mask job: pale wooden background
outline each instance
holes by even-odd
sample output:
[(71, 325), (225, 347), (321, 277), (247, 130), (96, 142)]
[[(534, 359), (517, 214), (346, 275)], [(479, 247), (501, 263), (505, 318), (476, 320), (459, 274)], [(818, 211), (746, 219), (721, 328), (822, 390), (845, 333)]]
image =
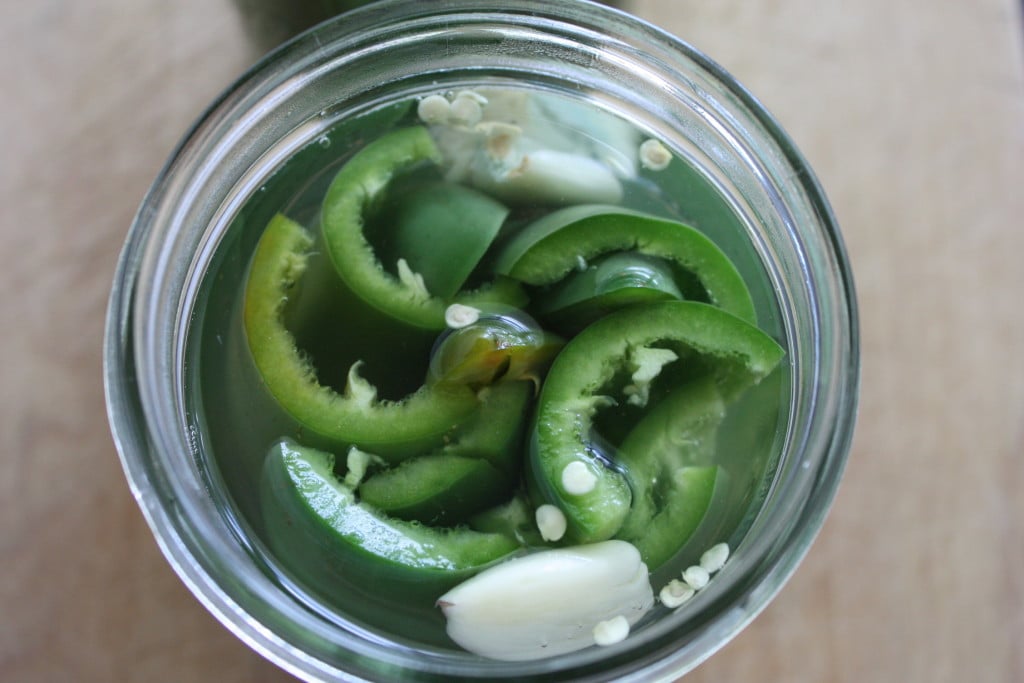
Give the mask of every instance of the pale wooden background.
[[(1013, 0), (638, 0), (633, 8), (705, 50), (745, 82), (782, 121), (820, 174), (844, 230), (857, 276), (863, 315), (863, 403), (848, 473), (825, 529), (791, 584), (753, 625), (687, 681), (888, 682), (1024, 682), (1024, 200), (1024, 60), (1020, 6)], [(253, 59), (228, 0), (38, 0), (0, 3), (0, 228), (2, 429), (0, 436), (0, 679), (14, 681), (280, 681), (288, 678), (235, 640), (195, 602), (164, 563), (129, 494), (107, 431), (101, 385), (100, 343), (104, 308), (117, 252), (138, 202), (172, 146), (202, 107)]]

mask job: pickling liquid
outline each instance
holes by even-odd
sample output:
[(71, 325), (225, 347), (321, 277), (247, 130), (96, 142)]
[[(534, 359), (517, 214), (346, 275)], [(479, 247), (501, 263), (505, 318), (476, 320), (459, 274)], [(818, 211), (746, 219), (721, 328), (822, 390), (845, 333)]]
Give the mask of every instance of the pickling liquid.
[[(420, 124), (414, 100), (379, 108), (326, 129), (281, 167), (273, 170), (233, 218), (202, 281), (187, 342), (187, 398), (195, 436), (209, 476), (209, 484), (230, 523), (255, 538), (265, 538), (259, 497), (261, 469), (270, 445), (283, 437), (303, 439), (264, 388), (250, 357), (241, 316), (247, 268), (262, 230), (278, 211), (316, 231), (320, 208), (326, 189), (341, 165), (363, 145), (390, 130)], [(726, 474), (703, 523), (674, 560), (651, 575), (655, 593), (712, 545), (723, 541), (737, 548), (770, 486), (785, 429), (788, 377), (785, 360), (772, 374), (732, 404), (720, 429), (713, 462), (693, 464), (721, 466)], [(653, 171), (636, 164), (635, 177), (624, 178), (622, 206), (684, 222), (704, 232), (729, 256), (747, 283), (757, 311), (759, 327), (785, 346), (782, 318), (771, 283), (740, 216), (694, 161), (677, 156), (664, 170)], [(413, 646), (457, 647), (446, 638), (443, 617), (433, 603), (437, 596), (399, 597), (372, 576), (343, 576), (326, 596), (294, 581), (266, 546), (255, 543), (250, 550), (272, 576), (311, 608), (327, 616)], [(360, 321), (330, 314), (332, 302), (322, 302), (324, 315), (291, 316), (292, 332), (320, 370), (320, 381), (341, 390), (350, 360), (346, 350), (359, 335)], [(622, 120), (579, 99), (547, 91), (542, 110), (588, 109), (588, 116), (555, 116), (542, 124), (582, 143), (587, 154), (614, 163), (625, 152), (604, 143), (608, 128), (623, 129)], [(422, 384), (430, 360), (420, 344), (398, 340), (380, 358), (367, 360), (367, 378), (376, 383), (385, 398), (396, 398)], [(599, 413), (595, 421), (614, 448), (623, 421), (631, 417)], [(515, 204), (509, 222), (524, 222), (552, 210), (551, 205)], [(650, 137), (637, 129), (632, 136), (639, 142)], [(338, 463), (345, 463), (344, 453), (337, 453)]]

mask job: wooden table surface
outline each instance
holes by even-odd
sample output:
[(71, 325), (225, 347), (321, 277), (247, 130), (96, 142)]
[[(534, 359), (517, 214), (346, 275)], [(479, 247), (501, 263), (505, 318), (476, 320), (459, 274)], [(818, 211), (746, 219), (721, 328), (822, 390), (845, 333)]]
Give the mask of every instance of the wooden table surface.
[[(1018, 0), (647, 0), (632, 8), (706, 51), (744, 82), (779, 118), (812, 162), (833, 202), (854, 264), (862, 312), (862, 407), (846, 477), (825, 528), (798, 573), (760, 618), (687, 681), (890, 682), (1024, 682), (1024, 170), (1024, 27)], [(115, 260), (134, 211), (170, 149), (202, 107), (254, 58), (229, 0), (121, 0), (9, 2), (0, 3), (0, 223), (2, 440), (0, 448), (0, 679), (7, 681), (282, 681), (288, 677), (238, 642), (200, 607), (165, 564), (127, 489), (106, 425), (101, 380), (101, 345), (104, 311)]]

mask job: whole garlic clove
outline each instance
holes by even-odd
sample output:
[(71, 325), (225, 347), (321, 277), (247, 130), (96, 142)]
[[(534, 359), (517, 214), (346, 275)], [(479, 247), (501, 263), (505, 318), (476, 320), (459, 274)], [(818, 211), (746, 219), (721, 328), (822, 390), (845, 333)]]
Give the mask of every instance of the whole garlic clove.
[(589, 545), (541, 551), (499, 564), (460, 584), (437, 600), (447, 620), (447, 633), (454, 641), (470, 652), (495, 659), (510, 661), (533, 660), (580, 650), (595, 644), (595, 627), (621, 617), (632, 626), (652, 607), (654, 598), (646, 567), (635, 547), (623, 541), (614, 540)]
[(552, 150), (541, 149), (522, 154), (514, 167), (497, 172), (494, 164), (488, 159), (487, 163), (478, 163), (471, 168), (470, 181), (474, 186), (503, 200), (513, 202), (521, 201), (542, 202), (564, 205), (583, 203), (597, 203), (618, 204), (623, 198), (623, 188), (619, 179), (607, 166), (589, 157), (571, 153)]

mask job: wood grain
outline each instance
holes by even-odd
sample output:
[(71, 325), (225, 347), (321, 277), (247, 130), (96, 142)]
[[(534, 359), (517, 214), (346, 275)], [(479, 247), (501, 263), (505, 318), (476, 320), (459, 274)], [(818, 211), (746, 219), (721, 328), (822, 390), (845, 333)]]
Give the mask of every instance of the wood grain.
[[(1020, 5), (1013, 0), (862, 0), (856, 3), (833, 0), (637, 0), (632, 8), (707, 52), (744, 82), (777, 116), (811, 161), (835, 206), (855, 269), (862, 313), (863, 397), (854, 447), (840, 494), (822, 533), (795, 577), (753, 625), (687, 679), (692, 681), (887, 682), (1024, 682), (1024, 224), (1024, 61)], [(196, 603), (165, 564), (130, 496), (106, 427), (101, 382), (101, 327), (115, 259), (136, 206), (170, 150), (195, 115), (254, 58), (228, 0), (99, 0), (89, 3), (46, 1), (0, 4), (0, 83), (6, 96), (0, 111), (0, 254), (4, 296), (0, 305), (2, 413), (0, 500), (0, 679), (16, 681), (204, 680), (279, 681), (289, 678), (238, 642)]]

